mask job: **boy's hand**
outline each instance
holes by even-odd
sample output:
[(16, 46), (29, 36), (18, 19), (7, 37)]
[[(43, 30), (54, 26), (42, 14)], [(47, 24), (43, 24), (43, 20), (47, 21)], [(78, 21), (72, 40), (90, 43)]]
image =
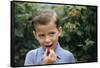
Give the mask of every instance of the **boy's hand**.
[[(57, 57), (54, 51), (51, 49), (48, 51), (48, 50), (47, 48), (44, 54), (43, 64), (54, 64), (55, 60), (56, 62)], [(49, 52), (49, 54), (47, 53)]]

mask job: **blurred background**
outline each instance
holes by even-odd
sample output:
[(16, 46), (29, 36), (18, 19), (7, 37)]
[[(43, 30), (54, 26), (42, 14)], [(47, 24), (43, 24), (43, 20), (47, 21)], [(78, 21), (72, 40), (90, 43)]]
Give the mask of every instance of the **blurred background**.
[(22, 66), (24, 65), (25, 57), (27, 53), (27, 52), (31, 50), (39, 47), (39, 45), (38, 41), (37, 41), (32, 33), (32, 29), (33, 31), (31, 20), (32, 22), (32, 17), (34, 17), (35, 16), (37, 11), (43, 9), (49, 9), (54, 10), (58, 13), (60, 20), (60, 25), (62, 26), (63, 30), (62, 34), (59, 40), (60, 43), (63, 48), (72, 52), (74, 55), (77, 63), (98, 62), (97, 61), (97, 6), (79, 5), (66, 5), (58, 4), (60, 5), (54, 4), (39, 3), (23, 2), (13, 2), (13, 4), (12, 8), (14, 11), (13, 15), (14, 19), (14, 22), (11, 23), (14, 23), (14, 35), (15, 33), (14, 41), (14, 45), (11, 46), (14, 46), (15, 54), (16, 55), (11, 57), (14, 57), (14, 62), (15, 66)]

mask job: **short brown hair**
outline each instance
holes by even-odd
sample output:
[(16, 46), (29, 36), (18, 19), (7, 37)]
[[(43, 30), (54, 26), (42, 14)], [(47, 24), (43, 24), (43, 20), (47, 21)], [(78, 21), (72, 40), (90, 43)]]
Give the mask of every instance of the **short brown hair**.
[(57, 29), (60, 25), (59, 24), (59, 19), (57, 13), (53, 10), (40, 10), (40, 12), (39, 10), (37, 14), (34, 18), (33, 16), (32, 23), (34, 29), (35, 31), (35, 25), (39, 24), (42, 25), (47, 25), (49, 22), (54, 21), (55, 25), (56, 23)]

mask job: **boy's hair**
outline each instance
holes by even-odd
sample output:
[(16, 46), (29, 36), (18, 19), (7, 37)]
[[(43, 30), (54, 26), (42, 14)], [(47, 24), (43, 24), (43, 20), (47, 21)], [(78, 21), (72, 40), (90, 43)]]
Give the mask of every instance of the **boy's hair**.
[(56, 12), (52, 10), (40, 10), (40, 12), (39, 10), (37, 14), (34, 18), (33, 16), (32, 23), (34, 29), (35, 31), (35, 26), (38, 24), (42, 25), (46, 25), (50, 23), (51, 21), (55, 23), (57, 27), (57, 29), (60, 25), (59, 24), (59, 20), (58, 16)]

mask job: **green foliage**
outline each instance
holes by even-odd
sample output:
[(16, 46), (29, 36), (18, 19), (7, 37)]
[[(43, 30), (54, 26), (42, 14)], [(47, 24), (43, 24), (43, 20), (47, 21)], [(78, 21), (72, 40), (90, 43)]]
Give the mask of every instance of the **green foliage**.
[(18, 66), (23, 66), (26, 54), (29, 50), (34, 49), (40, 46), (39, 45), (39, 44), (32, 33), (32, 30), (31, 19), (33, 15), (34, 17), (37, 11), (37, 10), (44, 9), (50, 9), (55, 10), (58, 14), (60, 18), (60, 23), (63, 29), (62, 36), (61, 36), (59, 41), (61, 45), (63, 48), (68, 50), (72, 52), (74, 55), (76, 59), (76, 62), (96, 62), (97, 60), (97, 29), (97, 22), (96, 18), (97, 12), (97, 7), (95, 6), (86, 6), (68, 5), (63, 6), (61, 5), (57, 5), (45, 4), (33, 3), (19, 2), (15, 2), (15, 8), (14, 6), (15, 12), (15, 23), (14, 21), (15, 27), (15, 58), (15, 65)]

